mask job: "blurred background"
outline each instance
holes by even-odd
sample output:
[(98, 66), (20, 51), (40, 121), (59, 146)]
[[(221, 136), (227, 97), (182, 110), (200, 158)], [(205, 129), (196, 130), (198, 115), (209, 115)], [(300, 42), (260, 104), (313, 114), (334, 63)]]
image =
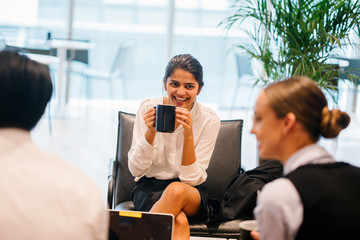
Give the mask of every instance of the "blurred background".
[[(232, 95), (228, 91), (233, 90), (237, 77), (235, 58), (231, 49), (233, 45), (245, 40), (246, 36), (243, 32), (239, 31), (226, 32), (223, 27), (218, 25), (229, 13), (230, 0), (183, 0), (179, 1), (159, 0), (36, 0), (19, 0), (9, 1), (1, 0), (0, 21), (0, 34), (7, 39), (7, 43), (31, 47), (40, 47), (39, 41), (33, 45), (34, 40), (46, 40), (49, 33), (52, 39), (71, 39), (91, 42), (94, 46), (88, 50), (88, 66), (106, 71), (110, 70), (117, 53), (117, 49), (123, 44), (128, 43), (132, 44), (126, 59), (125, 81), (114, 82), (114, 99), (141, 100), (145, 98), (158, 96), (162, 89), (162, 79), (166, 64), (173, 54), (190, 53), (200, 61), (204, 68), (205, 86), (203, 93), (199, 97), (199, 101), (211, 102), (226, 107), (230, 107)], [(92, 97), (98, 99), (106, 99), (110, 97), (106, 82), (94, 81)], [(71, 98), (81, 98), (80, 92), (75, 90), (80, 80), (76, 82), (76, 77), (72, 76), (71, 89)]]

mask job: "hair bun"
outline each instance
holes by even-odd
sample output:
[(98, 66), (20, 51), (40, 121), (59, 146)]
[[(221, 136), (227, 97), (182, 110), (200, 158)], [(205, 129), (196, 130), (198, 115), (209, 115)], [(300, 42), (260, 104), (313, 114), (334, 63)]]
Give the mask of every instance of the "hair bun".
[(349, 115), (345, 112), (340, 111), (339, 109), (335, 109), (329, 110), (327, 106), (325, 106), (322, 111), (322, 119), (320, 128), (320, 132), (323, 137), (328, 138), (333, 138), (337, 137), (341, 130), (345, 129), (349, 124), (351, 119)]

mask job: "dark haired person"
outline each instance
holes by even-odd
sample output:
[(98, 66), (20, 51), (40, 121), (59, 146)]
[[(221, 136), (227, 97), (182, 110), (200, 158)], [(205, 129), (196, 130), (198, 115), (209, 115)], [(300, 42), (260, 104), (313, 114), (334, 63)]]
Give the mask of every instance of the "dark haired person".
[[(198, 60), (188, 54), (182, 54), (173, 57), (167, 65), (163, 82), (167, 96), (147, 100), (142, 103), (136, 115), (132, 146), (129, 152), (129, 168), (137, 182), (132, 194), (132, 198), (136, 210), (170, 213), (175, 216), (174, 231), (174, 239), (189, 239), (190, 235), (188, 217), (207, 215), (207, 197), (206, 190), (198, 185), (205, 181), (207, 177), (206, 172), (215, 144), (220, 127), (220, 120), (213, 110), (196, 102), (196, 98), (200, 93), (204, 84), (202, 67)], [(175, 131), (171, 133), (156, 132), (155, 127), (156, 111), (153, 107), (158, 104), (167, 104), (176, 105), (176, 120)]]
[(41, 150), (31, 139), (30, 132), (36, 125), (43, 114), (52, 94), (52, 84), (48, 67), (15, 52), (7, 51), (0, 51), (0, 193), (1, 197), (0, 212), (0, 239), (35, 239), (39, 240), (90, 239), (107, 240), (108, 228), (108, 219), (100, 190), (91, 178), (56, 155)]
[[(316, 144), (320, 137), (329, 138), (335, 138), (351, 122), (348, 114), (337, 109), (329, 109), (324, 95), (317, 85), (310, 79), (306, 77), (292, 77), (292, 78), (271, 84), (260, 93), (255, 104), (253, 126), (250, 132), (256, 135), (260, 157), (266, 159), (277, 159), (284, 165), (284, 177), (265, 185), (259, 196), (257, 205), (254, 212), (259, 224), (260, 236), (262, 240), (321, 239), (352, 239), (360, 236), (360, 205), (360, 169), (343, 162), (338, 162), (323, 148)], [(257, 237), (258, 232), (253, 232), (253, 237)]]

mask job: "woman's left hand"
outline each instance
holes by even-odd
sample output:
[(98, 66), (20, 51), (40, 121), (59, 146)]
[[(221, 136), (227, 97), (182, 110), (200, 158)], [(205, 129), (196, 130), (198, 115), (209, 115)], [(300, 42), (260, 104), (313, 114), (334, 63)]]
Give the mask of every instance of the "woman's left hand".
[(189, 110), (185, 108), (180, 107), (176, 107), (176, 119), (177, 123), (178, 123), (182, 125), (184, 129), (184, 135), (191, 133), (192, 135), (192, 128), (193, 122), (191, 114)]
[(254, 230), (253, 231), (252, 230), (250, 234), (251, 236), (254, 240), (260, 240), (260, 233), (258, 231)]

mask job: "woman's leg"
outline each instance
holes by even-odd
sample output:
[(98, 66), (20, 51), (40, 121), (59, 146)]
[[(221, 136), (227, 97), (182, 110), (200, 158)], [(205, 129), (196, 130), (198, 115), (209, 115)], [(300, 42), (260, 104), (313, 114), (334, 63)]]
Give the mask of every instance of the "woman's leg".
[(190, 232), (189, 223), (187, 217), (184, 212), (181, 211), (175, 218), (174, 223), (173, 239), (175, 240), (179, 240), (190, 239)]
[(173, 214), (175, 218), (174, 225), (174, 240), (179, 239), (189, 239), (190, 237), (189, 222), (188, 224), (187, 216), (193, 216), (199, 212), (201, 203), (201, 199), (199, 191), (195, 188), (187, 184), (179, 182), (173, 182), (165, 189), (161, 197), (154, 205), (151, 209), (150, 212), (168, 213)]

